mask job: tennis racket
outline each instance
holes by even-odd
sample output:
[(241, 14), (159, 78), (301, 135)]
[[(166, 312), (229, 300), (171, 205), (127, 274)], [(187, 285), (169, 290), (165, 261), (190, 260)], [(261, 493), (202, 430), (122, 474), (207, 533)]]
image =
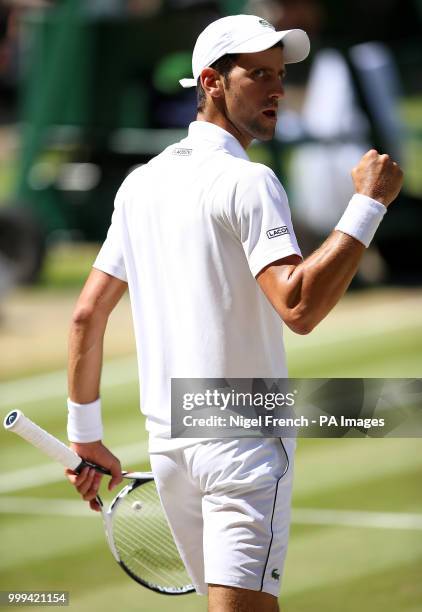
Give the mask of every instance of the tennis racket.
[[(130, 577), (143, 586), (159, 593), (171, 595), (179, 595), (193, 592), (194, 588), (190, 581), (176, 547), (159, 499), (152, 472), (122, 472), (123, 477), (131, 481), (117, 495), (107, 510), (98, 494), (97, 499), (100, 507), (108, 543), (115, 560)], [(54, 460), (77, 473), (87, 466), (95, 468), (99, 472), (110, 475), (109, 471), (101, 467), (81, 459), (74, 451), (30, 420), (20, 410), (13, 410), (4, 418), (4, 427), (20, 436)]]

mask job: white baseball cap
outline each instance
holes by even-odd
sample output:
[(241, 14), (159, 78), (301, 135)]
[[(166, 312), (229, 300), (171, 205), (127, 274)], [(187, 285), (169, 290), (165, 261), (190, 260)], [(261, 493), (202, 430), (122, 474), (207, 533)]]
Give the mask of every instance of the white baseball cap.
[(251, 15), (236, 15), (218, 19), (207, 26), (198, 37), (192, 55), (192, 66), (193, 78), (183, 78), (178, 82), (185, 88), (196, 86), (202, 70), (226, 54), (251, 53), (263, 51), (270, 48), (283, 39), (284, 46), (284, 57), (285, 63), (294, 63), (302, 61), (308, 56), (310, 49), (310, 43), (309, 38), (305, 31), (297, 29), (278, 31), (267, 21), (259, 17)]

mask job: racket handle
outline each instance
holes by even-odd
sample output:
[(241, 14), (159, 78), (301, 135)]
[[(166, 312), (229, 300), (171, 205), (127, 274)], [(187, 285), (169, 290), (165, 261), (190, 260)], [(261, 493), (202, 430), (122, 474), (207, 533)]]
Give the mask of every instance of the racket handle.
[(52, 459), (60, 463), (65, 467), (75, 471), (80, 471), (83, 462), (79, 456), (71, 449), (59, 440), (44, 430), (34, 423), (19, 410), (13, 410), (7, 414), (4, 420), (4, 426), (7, 430), (12, 431), (17, 434), (36, 447)]

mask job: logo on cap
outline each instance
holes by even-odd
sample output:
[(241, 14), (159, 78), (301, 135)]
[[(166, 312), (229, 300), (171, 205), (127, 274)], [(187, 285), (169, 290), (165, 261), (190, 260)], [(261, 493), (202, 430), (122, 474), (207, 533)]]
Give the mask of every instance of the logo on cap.
[(274, 30), (275, 29), (274, 26), (267, 21), (263, 19), (259, 19), (259, 22), (262, 26), (267, 27), (268, 27)]

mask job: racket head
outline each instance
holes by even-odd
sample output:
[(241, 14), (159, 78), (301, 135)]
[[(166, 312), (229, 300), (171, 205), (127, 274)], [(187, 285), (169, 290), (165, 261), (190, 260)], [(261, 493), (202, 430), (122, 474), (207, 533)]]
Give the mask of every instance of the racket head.
[(179, 595), (191, 593), (195, 590), (187, 573), (176, 546), (159, 498), (152, 473), (136, 473), (138, 477), (123, 488), (111, 503), (110, 507), (107, 511), (98, 495), (97, 499), (101, 507), (108, 542), (113, 555), (124, 571), (134, 580), (143, 586), (156, 592), (168, 595)]

